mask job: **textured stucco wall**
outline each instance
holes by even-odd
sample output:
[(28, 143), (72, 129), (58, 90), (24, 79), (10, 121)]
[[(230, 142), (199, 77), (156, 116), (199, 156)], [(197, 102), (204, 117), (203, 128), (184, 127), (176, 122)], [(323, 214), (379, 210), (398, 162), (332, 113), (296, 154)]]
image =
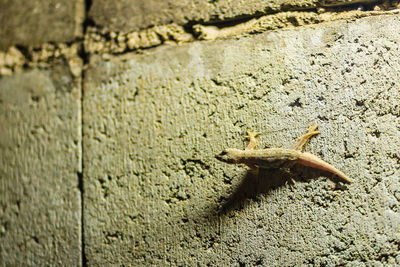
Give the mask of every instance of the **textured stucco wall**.
[(75, 0), (71, 1), (67, 0), (35, 0), (31, 1), (19, 0), (0, 0), (0, 50), (6, 50), (9, 46), (18, 45), (28, 47), (34, 46), (35, 47), (47, 42), (71, 42), (82, 36), (83, 30), (82, 24), (84, 20), (85, 12), (85, 0)]
[[(400, 20), (397, 15), (377, 18), (367, 18), (351, 22), (343, 21), (253, 36), (246, 38), (194, 43), (176, 47), (164, 47), (145, 55), (126, 55), (105, 60), (94, 56), (85, 75), (84, 90), (84, 211), (86, 256), (88, 265), (118, 264), (229, 265), (278, 265), (289, 266), (301, 264), (329, 265), (354, 264), (400, 264), (399, 243), (399, 202), (400, 198), (399, 145), (400, 141), (399, 114), (399, 35)], [(298, 181), (293, 187), (285, 183), (286, 173), (279, 171), (263, 171), (258, 178), (239, 166), (228, 166), (216, 161), (213, 155), (227, 147), (243, 148), (243, 135), (247, 129), (262, 131), (260, 146), (288, 146), (305, 131), (308, 123), (314, 121), (320, 125), (321, 134), (312, 140), (307, 150), (340, 168), (355, 181), (349, 185), (329, 182), (327, 178), (337, 181), (332, 175), (307, 168), (296, 167), (293, 175)]]
[(75, 83), (66, 66), (59, 64), (48, 70), (31, 70), (0, 79), (0, 124), (2, 128), (0, 134), (0, 266), (34, 266), (59, 265), (77, 266), (81, 265), (81, 200), (78, 185), (78, 174), (81, 170), (80, 105), (80, 84)]
[[(302, 265), (333, 266), (337, 265), (370, 266), (400, 265), (400, 171), (399, 16), (399, 0), (366, 5), (370, 0), (199, 1), (190, 6), (183, 1), (133, 0), (103, 1), (19, 1), (0, 0), (0, 170), (0, 266), (107, 266), (111, 265), (146, 266), (205, 266), (287, 266)], [(289, 147), (296, 138), (304, 133), (310, 122), (319, 123), (321, 134), (312, 139), (306, 150), (333, 164), (355, 181), (345, 185), (329, 173), (298, 166), (290, 174), (281, 170), (261, 171), (259, 178), (241, 166), (229, 166), (215, 160), (213, 155), (228, 147), (243, 148), (245, 130), (256, 130), (262, 133), (259, 139), (260, 147)], [(295, 185), (287, 184), (291, 177), (298, 181)], [(219, 40), (199, 41), (205, 37)], [(254, 17), (244, 24), (241, 19)]]
[(160, 25), (174, 23), (181, 25), (194, 22), (201, 23), (228, 22), (257, 16), (291, 10), (310, 10), (320, 8), (353, 4), (368, 4), (379, 1), (369, 0), (249, 0), (245, 1), (225, 0), (216, 1), (202, 0), (195, 1), (175, 0), (118, 0), (114, 1), (100, 0), (94, 0), (88, 15), (96, 24), (110, 31), (135, 31), (148, 28), (155, 25)]

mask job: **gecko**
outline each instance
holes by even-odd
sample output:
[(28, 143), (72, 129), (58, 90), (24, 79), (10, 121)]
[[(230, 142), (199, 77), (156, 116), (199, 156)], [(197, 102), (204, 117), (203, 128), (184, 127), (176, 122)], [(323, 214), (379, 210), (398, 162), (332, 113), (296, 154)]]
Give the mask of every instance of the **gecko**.
[(257, 132), (247, 131), (246, 138), (250, 141), (244, 150), (232, 148), (225, 149), (225, 150), (215, 156), (220, 161), (231, 164), (244, 164), (253, 169), (259, 170), (257, 169), (289, 168), (296, 164), (311, 167), (329, 172), (336, 175), (345, 182), (350, 183), (353, 181), (342, 172), (334, 167), (334, 166), (324, 161), (311, 153), (306, 152), (302, 152), (304, 146), (310, 138), (320, 133), (318, 130), (318, 125), (311, 124), (308, 129), (307, 133), (296, 140), (290, 149), (280, 148), (255, 149), (257, 142), (256, 137), (260, 134)]

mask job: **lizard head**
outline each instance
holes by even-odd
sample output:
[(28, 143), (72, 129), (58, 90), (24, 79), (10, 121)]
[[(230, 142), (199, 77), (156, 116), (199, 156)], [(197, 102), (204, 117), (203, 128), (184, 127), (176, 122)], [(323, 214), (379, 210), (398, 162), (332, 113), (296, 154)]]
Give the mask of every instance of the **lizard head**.
[(223, 162), (233, 164), (238, 163), (238, 151), (240, 150), (234, 149), (227, 149), (223, 151), (215, 156), (215, 158)]

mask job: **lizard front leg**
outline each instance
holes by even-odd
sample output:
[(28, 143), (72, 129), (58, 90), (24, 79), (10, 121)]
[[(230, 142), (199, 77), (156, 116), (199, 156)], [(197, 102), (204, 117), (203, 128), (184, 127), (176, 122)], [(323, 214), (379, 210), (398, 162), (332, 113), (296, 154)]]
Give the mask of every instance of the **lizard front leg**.
[[(257, 142), (256, 138), (259, 134), (258, 132), (252, 131), (247, 131), (247, 135), (244, 137), (249, 140), (249, 142), (245, 149), (246, 150), (252, 150), (257, 146)], [(259, 168), (256, 166), (251, 164), (247, 164), (247, 165), (250, 169), (250, 172), (257, 176), (258, 176), (259, 172)]]

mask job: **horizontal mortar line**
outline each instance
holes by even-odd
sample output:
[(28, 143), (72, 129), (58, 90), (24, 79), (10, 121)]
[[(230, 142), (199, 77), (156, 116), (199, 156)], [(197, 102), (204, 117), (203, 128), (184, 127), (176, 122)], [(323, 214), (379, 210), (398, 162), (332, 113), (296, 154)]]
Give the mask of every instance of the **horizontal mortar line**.
[[(0, 76), (10, 74), (21, 69), (26, 69), (49, 66), (55, 59), (66, 58), (72, 70), (77, 65), (77, 71), (71, 71), (79, 78), (83, 65), (91, 55), (99, 54), (120, 55), (135, 53), (141, 53), (146, 50), (150, 50), (156, 47), (173, 43), (177, 44), (194, 42), (204, 40), (213, 40), (247, 35), (302, 26), (313, 25), (331, 21), (362, 18), (372, 16), (391, 15), (400, 14), (400, 9), (377, 11), (361, 11), (354, 9), (344, 11), (326, 12), (318, 13), (315, 8), (308, 10), (279, 12), (262, 16), (255, 16), (244, 19), (221, 21), (215, 23), (195, 24), (191, 22), (184, 25), (173, 24), (156, 26), (144, 30), (133, 32), (100, 32), (100, 29), (87, 27), (85, 36), (69, 43), (47, 43), (35, 48), (18, 47), (11, 47), (7, 53), (0, 52), (0, 58), (9, 59), (0, 61)], [(84, 49), (80, 48), (83, 43)]]

